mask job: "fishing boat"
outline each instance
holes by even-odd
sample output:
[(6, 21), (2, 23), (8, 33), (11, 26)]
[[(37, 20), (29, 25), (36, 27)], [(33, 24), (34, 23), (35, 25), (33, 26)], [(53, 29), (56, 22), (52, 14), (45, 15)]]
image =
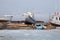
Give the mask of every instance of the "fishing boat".
[(60, 26), (60, 13), (59, 12), (55, 12), (55, 14), (51, 16), (50, 21), (51, 24), (55, 26)]

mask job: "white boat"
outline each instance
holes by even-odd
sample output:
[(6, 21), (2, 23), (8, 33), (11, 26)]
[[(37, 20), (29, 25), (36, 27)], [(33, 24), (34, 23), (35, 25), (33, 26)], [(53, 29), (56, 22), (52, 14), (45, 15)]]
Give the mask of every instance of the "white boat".
[(50, 18), (50, 22), (51, 24), (56, 26), (60, 26), (60, 13), (56, 12), (55, 13), (55, 14), (49, 17), (52, 17)]

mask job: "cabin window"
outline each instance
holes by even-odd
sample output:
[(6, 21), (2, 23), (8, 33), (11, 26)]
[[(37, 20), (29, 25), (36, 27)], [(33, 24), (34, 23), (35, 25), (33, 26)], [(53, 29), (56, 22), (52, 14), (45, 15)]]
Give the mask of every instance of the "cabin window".
[(59, 19), (60, 21), (60, 16)]
[(57, 16), (56, 19), (57, 20), (58, 20)]

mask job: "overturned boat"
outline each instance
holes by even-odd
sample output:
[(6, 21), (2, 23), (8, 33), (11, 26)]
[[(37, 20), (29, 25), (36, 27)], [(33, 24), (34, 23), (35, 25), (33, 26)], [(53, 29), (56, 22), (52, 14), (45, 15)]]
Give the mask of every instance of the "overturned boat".
[(32, 12), (26, 12), (28, 13), (24, 13), (25, 18), (26, 16), (25, 20), (25, 24), (35, 24), (35, 22), (36, 22), (34, 18), (34, 14), (30, 13)]

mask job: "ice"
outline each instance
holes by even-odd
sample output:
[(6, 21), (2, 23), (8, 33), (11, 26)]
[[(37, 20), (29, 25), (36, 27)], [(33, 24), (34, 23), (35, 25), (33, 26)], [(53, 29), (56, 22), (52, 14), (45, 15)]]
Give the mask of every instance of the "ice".
[(0, 30), (0, 40), (60, 40), (60, 30)]

